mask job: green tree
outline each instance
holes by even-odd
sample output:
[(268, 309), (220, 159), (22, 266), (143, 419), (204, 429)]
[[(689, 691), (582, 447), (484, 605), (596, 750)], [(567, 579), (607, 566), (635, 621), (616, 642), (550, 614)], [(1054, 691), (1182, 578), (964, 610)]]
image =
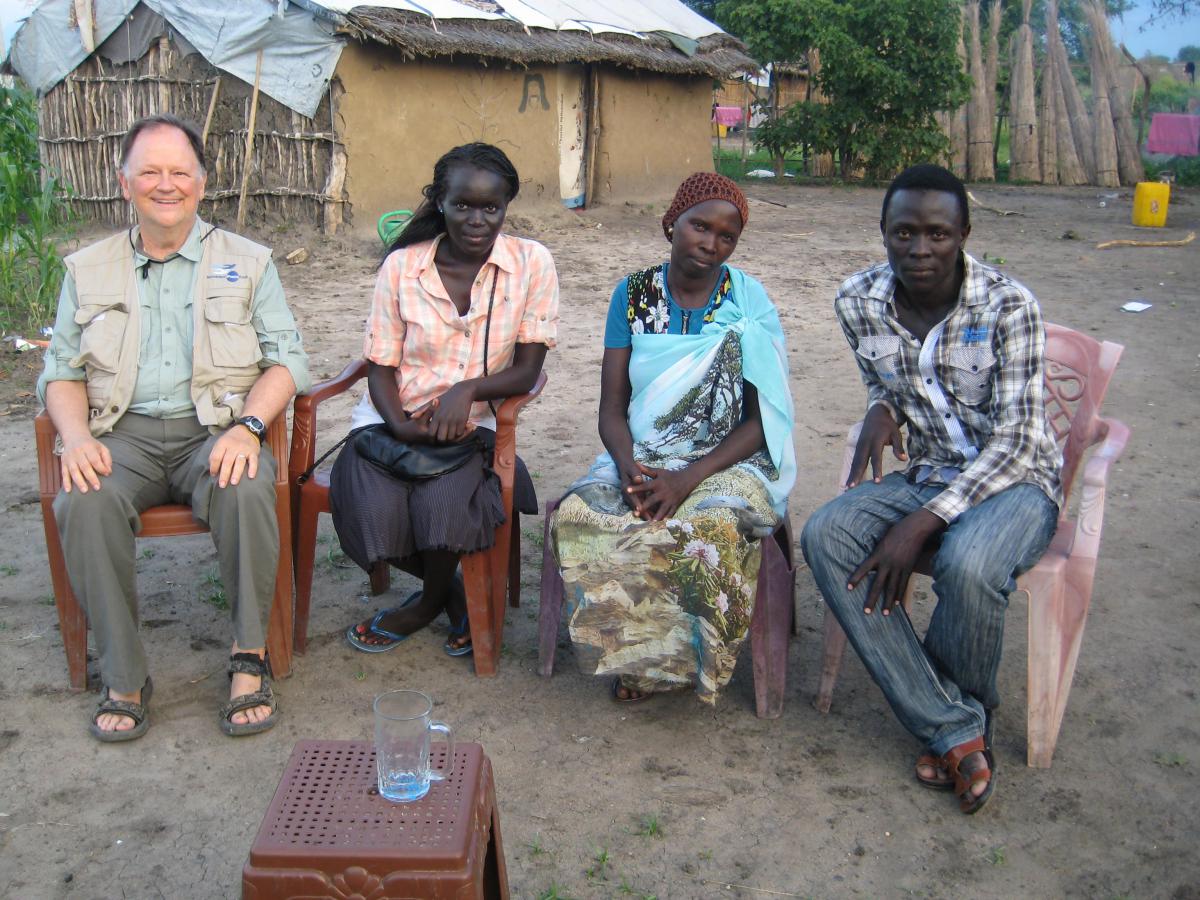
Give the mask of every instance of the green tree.
[(886, 177), (910, 162), (933, 158), (945, 151), (948, 142), (933, 117), (936, 111), (954, 108), (966, 100), (968, 81), (955, 52), (961, 13), (957, 0), (724, 0), (719, 11), (759, 60), (801, 61), (809, 49), (819, 49), (822, 65), (816, 81), (829, 103), (796, 103), (759, 129), (758, 142), (779, 156), (807, 143), (818, 152), (837, 153), (843, 177), (849, 177), (861, 167), (872, 180)]
[(1200, 46), (1194, 45), (1184, 45), (1178, 52), (1176, 58), (1176, 62), (1184, 63), (1189, 61), (1194, 62), (1200, 62)]

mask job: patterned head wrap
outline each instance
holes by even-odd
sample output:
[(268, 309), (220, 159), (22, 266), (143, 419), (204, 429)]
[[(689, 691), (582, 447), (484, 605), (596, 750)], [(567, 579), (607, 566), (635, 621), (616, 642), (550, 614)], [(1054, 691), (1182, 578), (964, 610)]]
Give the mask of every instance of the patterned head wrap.
[(747, 224), (749, 216), (748, 203), (743, 193), (733, 181), (727, 177), (713, 172), (697, 172), (685, 179), (679, 187), (671, 204), (662, 220), (662, 227), (667, 239), (671, 240), (671, 228), (679, 217), (689, 209), (707, 200), (718, 199), (728, 201), (739, 210), (743, 227)]

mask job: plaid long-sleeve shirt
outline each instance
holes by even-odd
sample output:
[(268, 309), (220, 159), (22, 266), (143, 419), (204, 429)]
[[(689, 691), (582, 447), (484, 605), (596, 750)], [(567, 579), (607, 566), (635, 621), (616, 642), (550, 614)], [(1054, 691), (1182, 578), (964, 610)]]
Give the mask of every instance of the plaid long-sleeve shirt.
[(1043, 358), (1045, 335), (1038, 304), (1027, 288), (964, 253), (965, 275), (957, 307), (921, 341), (898, 322), (895, 305), (896, 278), (887, 262), (859, 272), (844, 281), (835, 298), (835, 313), (853, 351), (868, 393), (868, 407), (883, 403), (908, 430), (909, 477), (941, 479), (947, 487), (924, 507), (948, 522), (985, 499), (1021, 482), (1035, 485), (1061, 507), (1063, 501), (1060, 480), (1061, 454), (1045, 418), (1043, 399)]

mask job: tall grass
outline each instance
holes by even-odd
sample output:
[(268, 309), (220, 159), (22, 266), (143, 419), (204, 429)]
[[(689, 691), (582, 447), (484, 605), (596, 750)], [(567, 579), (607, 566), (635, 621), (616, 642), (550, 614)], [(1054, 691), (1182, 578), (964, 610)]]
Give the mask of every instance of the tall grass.
[(5, 331), (32, 330), (51, 323), (63, 275), (63, 266), (57, 247), (71, 225), (72, 217), (65, 201), (70, 189), (52, 175), (46, 172), (44, 179), (38, 154), (36, 105), (33, 96), (25, 89), (0, 87), (0, 328)]

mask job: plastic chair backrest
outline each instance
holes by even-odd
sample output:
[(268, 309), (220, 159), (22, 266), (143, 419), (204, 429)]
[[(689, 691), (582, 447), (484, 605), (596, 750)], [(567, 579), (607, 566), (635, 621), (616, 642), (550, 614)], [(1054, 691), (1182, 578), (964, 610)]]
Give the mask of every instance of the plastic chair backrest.
[(1062, 480), (1064, 496), (1069, 496), (1080, 463), (1086, 450), (1102, 437), (1106, 427), (1099, 414), (1107, 390), (1124, 348), (1120, 344), (1098, 341), (1082, 333), (1063, 326), (1046, 323), (1044, 401), (1047, 419), (1063, 451), (1064, 461)]

